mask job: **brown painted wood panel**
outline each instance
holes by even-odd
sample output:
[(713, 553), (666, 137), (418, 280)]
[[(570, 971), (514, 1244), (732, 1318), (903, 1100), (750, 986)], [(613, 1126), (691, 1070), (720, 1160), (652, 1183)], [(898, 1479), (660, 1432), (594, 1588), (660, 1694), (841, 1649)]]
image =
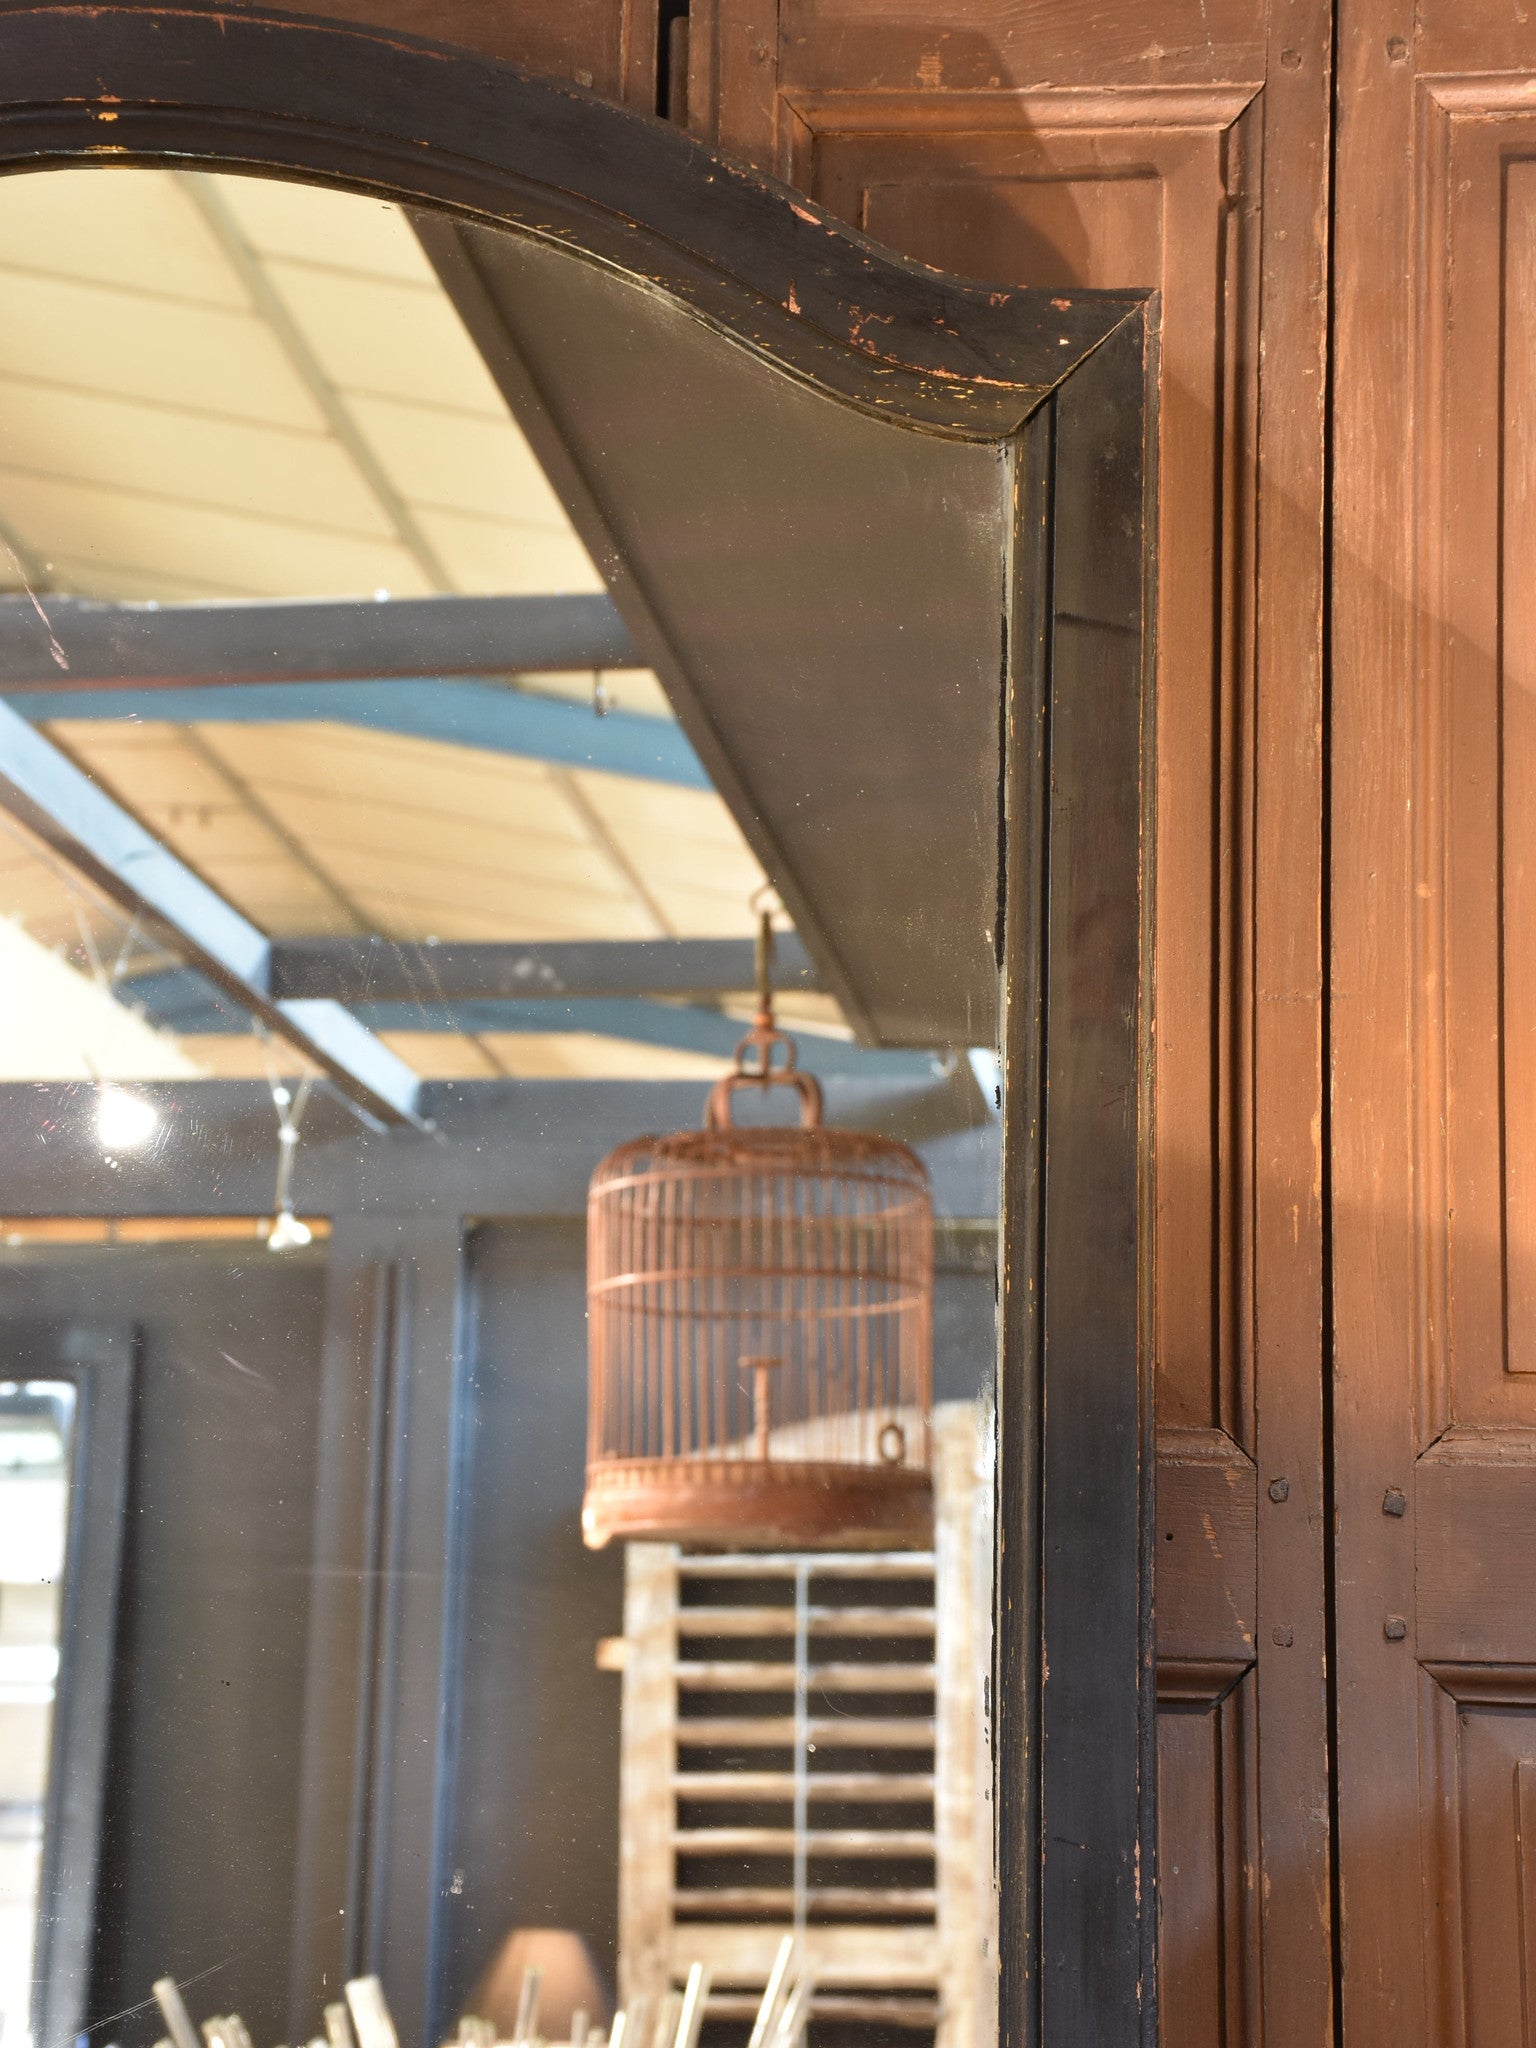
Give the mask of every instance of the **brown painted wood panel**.
[[(1500, 941), (1505, 1183), (1504, 1368), (1511, 1373), (1536, 1373), (1536, 1144), (1536, 942), (1536, 737), (1536, 451), (1536, 333), (1529, 316), (1536, 307), (1536, 162), (1522, 156), (1504, 164), (1504, 272), (1500, 328), (1504, 374), (1502, 470), (1504, 608), (1499, 702), (1503, 736), (1503, 774), (1498, 796), (1503, 907)], [(1526, 148), (1536, 148), (1535, 111), (1525, 137)]]
[(1536, 2038), (1536, 1978), (1530, 1967), (1536, 1948), (1536, 1667), (1497, 1667), (1429, 1666), (1421, 1678), (1421, 1743), (1426, 1762), (1426, 1793), (1420, 1842), (1413, 1841), (1413, 1810), (1404, 1804), (1381, 1816), (1380, 1849), (1398, 1854), (1400, 1870), (1421, 1860), (1436, 1909), (1419, 1956), (1429, 2040), (1464, 2048), (1528, 2048)]
[(1157, 1568), (1156, 1591), (1160, 1682), (1166, 1691), (1170, 1667), (1224, 1668), (1232, 1679), (1253, 1663), (1255, 1652), (1257, 1581), (1256, 1534), (1256, 1475), (1251, 1461), (1227, 1438), (1215, 1431), (1166, 1433), (1161, 1438), (1157, 1477)]
[[(1416, 1648), (1421, 1659), (1436, 1662), (1536, 1665), (1536, 1457), (1532, 1445), (1518, 1440), (1500, 1445), (1475, 1444), (1470, 1455), (1446, 1455), (1444, 1445), (1420, 1461), (1416, 1475)], [(1504, 1449), (1504, 1458), (1488, 1458), (1488, 1450)]]
[(799, 91), (785, 97), (794, 125), (790, 172), (821, 200), (881, 241), (934, 264), (974, 275), (1018, 275), (1063, 288), (1138, 281), (1162, 287), (1163, 428), (1159, 492), (1160, 532), (1202, 534), (1201, 550), (1165, 549), (1158, 596), (1160, 642), (1180, 655), (1159, 668), (1157, 925), (1201, 935), (1158, 956), (1159, 1162), (1157, 1186), (1159, 1419), (1168, 1426), (1220, 1426), (1247, 1436), (1229, 1280), (1234, 1196), (1227, 1145), (1210, 1134), (1232, 1115), (1230, 1049), (1212, 1025), (1221, 1005), (1222, 921), (1231, 916), (1234, 761), (1222, 758), (1223, 716), (1252, 679), (1233, 582), (1241, 569), (1217, 533), (1216, 488), (1244, 473), (1252, 445), (1243, 389), (1227, 389), (1227, 372), (1253, 360), (1251, 255), (1242, 238), (1254, 139), (1251, 90), (1083, 92), (1053, 88), (986, 100)]
[(1159, 1767), (1162, 1783), (1178, 1787), (1183, 1797), (1163, 1800), (1159, 1817), (1159, 1880), (1164, 1920), (1160, 1954), (1161, 2038), (1182, 2048), (1225, 2048), (1225, 2044), (1259, 2038), (1254, 2003), (1258, 1985), (1251, 1969), (1252, 1871), (1230, 1853), (1246, 1829), (1242, 1806), (1252, 1764), (1244, 1749), (1251, 1736), (1252, 1691), (1201, 1690), (1190, 1683), (1164, 1702), (1159, 1721)]
[[(1165, 2039), (1251, 2039), (1326, 2041), (1331, 2027), (1322, 1429), (1321, 780), (1322, 459), (1330, 46), (1328, 8), (1312, 3), (1268, 11), (1259, 0), (1117, 0), (1093, 16), (1051, 0), (963, 0), (933, 20), (897, 18), (885, 0), (732, 0), (695, 18), (689, 118), (703, 132), (789, 178), (880, 239), (949, 270), (1048, 284), (1142, 284), (1163, 288), (1156, 988), (1156, 1330), (1160, 1419), (1159, 1672), (1170, 1715), (1191, 1712), (1189, 1693), (1238, 1684), (1248, 1800), (1218, 1800), (1207, 1748), (1182, 1718), (1162, 1747), (1162, 1804), (1252, 1886), (1252, 1914), (1214, 1926), (1210, 1887), (1185, 1881), (1164, 1893)], [(1250, 1944), (1240, 1968), (1224, 1948), (1219, 2001), (1204, 1962), (1227, 1940)], [(1219, 1449), (1207, 1464), (1185, 1455), (1197, 1436)], [(1218, 1564), (1202, 1531), (1207, 1511), (1224, 1552)]]
[(1536, 546), (1536, 453), (1530, 433), (1536, 371), (1536, 106), (1523, 106), (1524, 86), (1437, 81), (1422, 88), (1427, 335), (1421, 482), (1427, 530), (1419, 570), (1422, 677), (1414, 732), (1419, 811), (1417, 922), (1422, 961), (1414, 1050), (1427, 1112), (1418, 1131), (1424, 1201), (1416, 1218), (1427, 1330), (1420, 1368), (1424, 1436), (1452, 1422), (1493, 1427), (1536, 1423), (1536, 1297), (1536, 681), (1536, 600), (1530, 572)]
[(1349, 2048), (1478, 2048), (1536, 2040), (1524, 1969), (1529, 1912), (1521, 1815), (1536, 1745), (1536, 1378), (1536, 1139), (1532, 799), (1536, 794), (1531, 401), (1536, 392), (1536, 96), (1536, 35), (1482, 5), (1422, 8), (1416, 19), (1388, 0), (1344, 0), (1341, 13), (1336, 283), (1333, 762), (1335, 1429), (1342, 2011)]
[[(521, 64), (536, 74), (585, 86), (612, 100), (626, 99), (650, 111), (654, 103), (654, 0), (528, 0), (509, 7), (504, 0), (362, 0), (295, 0), (284, 11), (424, 37), (482, 55)], [(229, 0), (231, 12), (257, 15), (274, 11), (261, 0)], [(645, 52), (642, 39), (649, 24), (651, 48)]]
[(1158, 628), (1167, 656), (1160, 667), (1157, 910), (1158, 928), (1202, 931), (1203, 941), (1164, 949), (1157, 963), (1159, 1162), (1157, 1185), (1159, 1419), (1165, 1426), (1219, 1426), (1248, 1437), (1230, 1270), (1236, 1191), (1231, 1180), (1232, 1049), (1212, 1023), (1222, 1007), (1223, 923), (1232, 916), (1234, 760), (1220, 756), (1232, 708), (1252, 676), (1234, 584), (1242, 565), (1220, 545), (1214, 496), (1220, 480), (1235, 483), (1248, 466), (1251, 386), (1227, 389), (1227, 372), (1254, 359), (1251, 251), (1242, 245), (1255, 132), (1249, 91), (1020, 92), (988, 106), (898, 102), (867, 94), (790, 95), (800, 134), (792, 170), (823, 201), (882, 241), (937, 265), (985, 276), (1006, 259), (1011, 273), (1063, 288), (1135, 279), (1162, 286), (1163, 429), (1159, 492), (1159, 531), (1208, 536), (1198, 556), (1175, 547), (1162, 553)]

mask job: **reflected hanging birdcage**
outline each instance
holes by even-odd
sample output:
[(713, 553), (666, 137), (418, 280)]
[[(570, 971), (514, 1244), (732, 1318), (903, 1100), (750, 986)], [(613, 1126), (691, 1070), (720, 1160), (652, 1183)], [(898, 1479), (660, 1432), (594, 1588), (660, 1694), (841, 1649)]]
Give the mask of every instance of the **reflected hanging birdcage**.
[[(929, 1458), (933, 1228), (927, 1170), (907, 1145), (823, 1125), (820, 1086), (796, 1065), (794, 1043), (775, 1028), (762, 964), (758, 1023), (738, 1050), (735, 1070), (712, 1089), (702, 1130), (633, 1140), (608, 1155), (592, 1178), (588, 1207), (589, 1439), (583, 1535), (594, 1548), (616, 1537), (794, 1547), (924, 1544), (932, 1533)], [(738, 1092), (781, 1087), (799, 1095), (799, 1125), (736, 1126), (732, 1107)]]

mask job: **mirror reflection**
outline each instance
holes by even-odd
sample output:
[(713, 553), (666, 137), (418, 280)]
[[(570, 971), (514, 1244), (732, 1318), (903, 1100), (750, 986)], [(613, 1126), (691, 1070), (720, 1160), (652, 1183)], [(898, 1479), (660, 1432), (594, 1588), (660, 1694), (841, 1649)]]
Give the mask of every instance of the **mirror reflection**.
[[(852, 413), (572, 253), (411, 218), (379, 200), (245, 176), (99, 168), (9, 178), (0, 199), (0, 963), (0, 1337), (34, 1377), (0, 1379), (0, 2040), (225, 2048), (611, 2040), (616, 2048), (974, 2048), (996, 2025), (989, 1727), (999, 1077), (993, 1040), (998, 459)], [(881, 733), (839, 707), (874, 677), (892, 705), (925, 690), (947, 708), (912, 743), (967, 788), (955, 845), (882, 846)], [(97, 1348), (124, 1389), (129, 1425), (88, 1478), (111, 1544), (68, 1513), (76, 1359)], [(923, 921), (902, 858), (946, 882), (964, 911)], [(85, 1569), (113, 1600), (86, 1610), (63, 1593)], [(910, 564), (932, 557), (944, 604), (919, 599)], [(56, 1671), (77, 1705), (50, 1724)]]
[(67, 1381), (0, 1381), (0, 1760), (0, 2007), (8, 2016), (28, 2013), (41, 1890), (45, 1810), (55, 1690), (59, 1671), (60, 1610), (65, 1561), (75, 1390)]

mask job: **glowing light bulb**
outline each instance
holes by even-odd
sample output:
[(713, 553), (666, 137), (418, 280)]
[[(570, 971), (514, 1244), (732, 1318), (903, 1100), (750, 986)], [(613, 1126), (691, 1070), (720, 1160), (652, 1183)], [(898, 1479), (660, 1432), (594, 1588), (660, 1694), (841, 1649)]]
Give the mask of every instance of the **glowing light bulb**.
[(312, 1242), (313, 1233), (309, 1226), (295, 1216), (291, 1210), (281, 1209), (274, 1220), (267, 1238), (267, 1247), (269, 1251), (277, 1252), (304, 1247)]
[(154, 1106), (143, 1098), (124, 1089), (111, 1085), (100, 1088), (97, 1109), (97, 1133), (103, 1148), (112, 1153), (136, 1150), (146, 1143), (158, 1129), (159, 1115)]

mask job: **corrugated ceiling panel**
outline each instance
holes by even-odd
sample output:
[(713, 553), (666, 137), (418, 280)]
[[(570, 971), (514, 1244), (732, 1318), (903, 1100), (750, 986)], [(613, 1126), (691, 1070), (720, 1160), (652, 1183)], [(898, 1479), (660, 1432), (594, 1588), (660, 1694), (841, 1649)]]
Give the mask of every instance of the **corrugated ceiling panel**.
[(764, 881), (763, 872), (722, 801), (711, 792), (682, 790), (598, 771), (581, 770), (575, 777), (615, 844), (632, 865), (677, 935), (747, 935), (756, 928), (750, 899)]
[[(266, 180), (129, 170), (51, 173), (6, 182), (0, 220), (0, 513), (56, 587), (125, 598), (418, 594), (432, 588), (516, 592), (599, 590), (601, 583), (401, 214), (377, 200)], [(218, 513), (280, 521), (282, 530), (239, 532), (219, 523)], [(408, 530), (412, 517), (428, 536), (441, 568), (416, 558)], [(263, 284), (294, 330), (264, 312)], [(369, 547), (338, 545), (323, 535), (368, 539)], [(86, 495), (59, 495), (72, 482), (89, 486)]]
[[(134, 603), (153, 601), (157, 603), (192, 602), (256, 596), (255, 592), (230, 589), (227, 583), (169, 572), (160, 563), (148, 568), (83, 559), (66, 550), (56, 550), (46, 557), (48, 583), (67, 592), (81, 592), (103, 601)], [(0, 587), (14, 578), (14, 572), (0, 551)]]
[(5, 315), (0, 322), (0, 371), (41, 380), (312, 431), (324, 431), (324, 416), (296, 375), (271, 330), (252, 313), (11, 270), (0, 281)]
[(46, 559), (98, 560), (117, 569), (148, 569), (165, 560), (195, 564), (199, 575), (233, 594), (306, 597), (386, 588), (394, 595), (426, 595), (431, 586), (404, 547), (384, 539), (365, 539), (308, 526), (294, 518), (255, 518), (140, 492), (42, 478), (0, 468), (0, 511)]
[(392, 524), (338, 443), (323, 434), (209, 415), (190, 421), (162, 406), (0, 377), (0, 466), (45, 477), (103, 484), (238, 511), (291, 520), (295, 506), (309, 508), (309, 523), (387, 540), (395, 538)]
[(416, 506), (415, 517), (444, 562), (456, 589), (464, 593), (515, 593), (599, 591), (605, 586), (576, 537), (535, 526), (514, 526), (448, 510)]
[(553, 836), (580, 838), (580, 822), (570, 803), (557, 790), (544, 763), (509, 755), (491, 755), (472, 748), (318, 721), (307, 725), (229, 725), (207, 731), (210, 742), (237, 755), (242, 772), (253, 780), (301, 791), (341, 793), (371, 802), (387, 814), (396, 807), (428, 807), (445, 811), (457, 821), (480, 820)]
[(565, 514), (522, 435), (505, 415), (496, 419), (443, 406), (349, 392), (348, 409), (399, 488), (419, 506), (437, 506), (548, 529), (574, 539)]
[(727, 1071), (730, 1063), (701, 1054), (661, 1047), (643, 1047), (628, 1041), (595, 1034), (486, 1034), (483, 1043), (511, 1076), (530, 1079), (588, 1078), (593, 1079), (644, 1078), (711, 1081)]
[(269, 276), (334, 385), (343, 390), (391, 395), (408, 400), (438, 392), (459, 411), (479, 413), (492, 420), (506, 420), (506, 407), (452, 306), (439, 287), (388, 281), (357, 273), (273, 260), (267, 266)]
[(423, 1079), (490, 1079), (504, 1075), (506, 1070), (477, 1039), (458, 1033), (408, 1032), (381, 1032), (379, 1037)]
[(246, 801), (194, 737), (176, 726), (70, 721), (51, 730), (107, 788), (186, 861), (264, 929), (293, 936), (354, 932), (358, 926), (304, 861)]
[[(141, 170), (127, 176), (105, 173), (99, 168), (61, 169), (7, 185), (4, 205), (0, 207), (0, 265), (81, 281), (119, 286), (137, 293), (149, 287), (185, 300), (236, 309), (246, 308), (247, 296), (179, 177), (166, 171)], [(144, 251), (155, 251), (156, 265), (146, 273)]]
[(330, 268), (350, 269), (422, 285), (435, 285), (435, 274), (399, 210), (386, 201), (276, 179), (223, 175), (212, 180), (252, 246), (263, 255), (294, 258)]

